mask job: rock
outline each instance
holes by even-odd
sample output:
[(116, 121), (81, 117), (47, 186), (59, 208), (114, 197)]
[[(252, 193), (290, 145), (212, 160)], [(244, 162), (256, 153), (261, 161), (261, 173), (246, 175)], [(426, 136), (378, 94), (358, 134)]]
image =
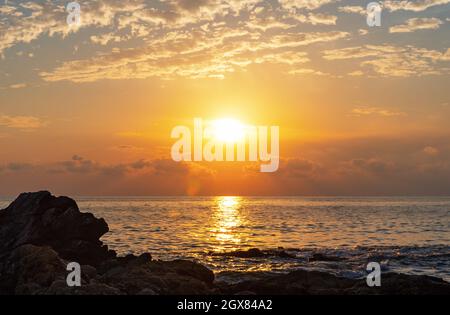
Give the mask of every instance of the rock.
[(82, 265), (81, 268), (81, 273), (82, 277), (88, 281), (95, 278), (97, 275), (97, 270), (93, 266), (87, 265)]
[(211, 286), (214, 279), (214, 274), (208, 269), (197, 263), (186, 261), (175, 261), (171, 262), (153, 261), (141, 262), (130, 260), (126, 261), (122, 260), (119, 266), (109, 270), (99, 277), (99, 281), (108, 285), (119, 289), (127, 294), (141, 294), (143, 290), (151, 290), (156, 294), (186, 294), (190, 295), (207, 294), (211, 292)]
[(337, 262), (345, 260), (345, 259), (338, 257), (325, 255), (321, 253), (314, 253), (312, 257), (309, 258), (309, 262), (321, 261), (328, 262)]
[(45, 295), (124, 295), (121, 291), (117, 289), (96, 281), (92, 281), (79, 287), (68, 287), (65, 281), (60, 280), (53, 282), (49, 288), (42, 291), (38, 294)]
[(209, 285), (213, 283), (215, 277), (213, 272), (207, 268), (202, 265), (201, 264), (185, 260), (175, 260), (164, 263), (167, 267), (173, 269), (177, 274), (181, 275), (185, 275), (199, 280)]
[(233, 295), (242, 296), (252, 296), (257, 295), (253, 292), (249, 291), (240, 291), (242, 292), (238, 292)]
[(212, 256), (223, 256), (230, 257), (247, 258), (251, 258), (264, 257), (267, 255), (260, 250), (256, 248), (251, 248), (253, 249), (245, 250), (247, 251), (239, 250), (231, 252), (219, 253), (211, 253)]
[(66, 266), (55, 251), (49, 247), (40, 247), (28, 244), (19, 247), (12, 251), (9, 256), (4, 259), (0, 266), (0, 284), (1, 290), (7, 294), (34, 294), (42, 289), (50, 286), (55, 281), (59, 279), (65, 279)]
[(152, 259), (152, 257), (150, 253), (144, 253), (142, 254), (138, 257), (139, 262), (140, 261), (145, 262), (150, 262)]
[(95, 218), (92, 214), (80, 212), (75, 201), (67, 197), (54, 197), (49, 192), (43, 191), (35, 193), (23, 193), (5, 209), (0, 211), (0, 257), (25, 244), (49, 246), (57, 252), (61, 258), (95, 266), (108, 257), (115, 256), (115, 253), (108, 250), (99, 239), (109, 230), (105, 220)]
[[(236, 271), (223, 272), (217, 281), (213, 272), (201, 264), (185, 260), (163, 261), (154, 261), (148, 252), (139, 256), (131, 255), (118, 258), (114, 252), (108, 250), (99, 239), (108, 229), (106, 222), (87, 213), (81, 213), (73, 200), (66, 197), (55, 197), (47, 192), (21, 194), (8, 208), (0, 211), (0, 294), (53, 294), (76, 295), (116, 295), (123, 294), (156, 295), (189, 295), (210, 294), (249, 295), (352, 294), (450, 294), (450, 283), (432, 277), (382, 273), (382, 287), (368, 288), (365, 279), (349, 279), (318, 271), (297, 270), (286, 274), (277, 274), (266, 272), (241, 273)], [(260, 250), (255, 248), (246, 251), (212, 254), (223, 256), (242, 258), (257, 258), (273, 256), (287, 259), (298, 258), (281, 248), (274, 250)], [(68, 287), (66, 282), (68, 261), (81, 263), (81, 287)], [(340, 261), (340, 257), (331, 257), (316, 253), (308, 261)]]
[(256, 258), (269, 257), (292, 258), (296, 258), (296, 256), (289, 253), (280, 248), (276, 250), (264, 250), (264, 251), (257, 248), (251, 248), (253, 249), (245, 250), (240, 250), (229, 252), (220, 253), (210, 252), (210, 255), (213, 256), (235, 257), (240, 258)]
[(438, 278), (421, 275), (411, 275), (392, 273), (383, 273), (381, 280), (381, 287), (375, 287), (371, 288), (364, 284), (364, 281), (358, 283), (348, 291), (349, 293), (356, 294), (372, 294), (395, 295), (450, 295), (450, 283)]
[(154, 295), (158, 295), (151, 289), (147, 288), (142, 290), (136, 295), (148, 295), (150, 296)]
[(417, 276), (389, 273), (383, 274), (381, 287), (376, 287), (372, 288), (367, 286), (365, 278), (359, 279), (349, 279), (322, 272), (316, 271), (297, 270), (286, 274), (279, 275), (275, 274), (269, 275), (265, 275), (260, 274), (256, 280), (245, 281), (229, 285), (221, 285), (221, 291), (225, 294), (238, 294), (235, 292), (253, 292), (259, 295), (318, 295), (325, 294), (330, 295), (381, 294), (385, 295), (426, 294), (433, 294), (446, 295), (450, 294), (450, 283), (443, 280), (427, 276)]
[(141, 264), (145, 264), (151, 261), (152, 259), (152, 257), (150, 253), (144, 253), (139, 256), (136, 256), (132, 254), (128, 254), (127, 256), (123, 257), (118, 257), (118, 261), (120, 265), (135, 264), (139, 265)]

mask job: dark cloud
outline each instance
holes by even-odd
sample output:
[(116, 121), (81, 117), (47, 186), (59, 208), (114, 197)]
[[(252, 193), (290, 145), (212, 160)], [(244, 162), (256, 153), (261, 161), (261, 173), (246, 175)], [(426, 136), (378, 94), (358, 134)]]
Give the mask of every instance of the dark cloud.
[(160, 160), (155, 160), (151, 163), (153, 170), (154, 174), (161, 175), (187, 175), (189, 172), (189, 165), (186, 163), (177, 163), (172, 160), (164, 159), (158, 159)]
[(130, 167), (134, 169), (139, 170), (153, 166), (151, 165), (153, 164), (149, 161), (142, 159), (140, 160), (130, 164)]
[(292, 177), (306, 177), (304, 176), (310, 177), (315, 175), (319, 172), (323, 170), (319, 163), (310, 160), (299, 158), (293, 158), (289, 159), (281, 160), (280, 165), (280, 174)]
[(26, 163), (16, 163), (15, 162), (7, 164), (5, 168), (10, 171), (16, 172), (19, 171), (23, 171), (28, 170), (33, 168), (33, 165)]
[(15, 193), (27, 189), (43, 187), (54, 187), (60, 191), (65, 189), (76, 194), (131, 194), (193, 194), (294, 195), (450, 195), (450, 146), (445, 139), (436, 138), (414, 139), (361, 139), (330, 143), (310, 144), (301, 148), (302, 157), (282, 158), (278, 172), (271, 174), (260, 173), (260, 163), (229, 163), (225, 162), (211, 163), (177, 163), (169, 159), (139, 159), (131, 162), (115, 163), (106, 163), (75, 155), (68, 160), (39, 165), (14, 162), (1, 164), (2, 181), (9, 183), (8, 187), (0, 187), (0, 194), (6, 194), (14, 189)]
[(176, 163), (171, 160), (165, 160), (161, 159), (157, 160), (150, 160), (142, 159), (129, 163), (106, 164), (88, 159), (86, 159), (78, 155), (74, 155), (71, 160), (61, 161), (47, 166), (47, 172), (54, 174), (64, 173), (83, 174), (97, 174), (107, 176), (123, 176), (129, 173), (144, 171), (148, 168), (152, 174), (178, 174), (185, 175), (189, 173), (189, 166), (185, 163)]
[(354, 159), (347, 164), (352, 170), (357, 169), (362, 171), (366, 171), (373, 174), (381, 175), (386, 173), (387, 172), (393, 172), (397, 169), (396, 168), (394, 164), (390, 162), (381, 160), (374, 158), (370, 158), (372, 159)]
[(86, 160), (83, 158), (76, 155), (72, 157), (72, 160), (64, 161), (58, 163), (62, 169), (63, 170), (70, 173), (89, 173), (95, 171), (96, 171), (97, 167), (96, 163), (90, 160)]
[(72, 160), (77, 161), (82, 161), (84, 158), (78, 155), (73, 155), (72, 158)]
[(99, 168), (99, 172), (103, 175), (110, 176), (118, 177), (123, 176), (127, 173), (128, 170), (126, 165), (120, 164), (116, 164), (118, 165), (113, 165), (103, 166)]

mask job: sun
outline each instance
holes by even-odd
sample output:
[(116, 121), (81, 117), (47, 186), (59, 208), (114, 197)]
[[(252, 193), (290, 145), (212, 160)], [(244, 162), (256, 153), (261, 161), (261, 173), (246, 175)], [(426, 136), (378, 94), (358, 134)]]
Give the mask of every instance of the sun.
[(236, 119), (224, 118), (225, 119), (220, 119), (212, 121), (212, 126), (213, 134), (216, 140), (229, 143), (236, 142), (243, 140), (245, 136), (245, 129), (246, 131), (245, 125)]

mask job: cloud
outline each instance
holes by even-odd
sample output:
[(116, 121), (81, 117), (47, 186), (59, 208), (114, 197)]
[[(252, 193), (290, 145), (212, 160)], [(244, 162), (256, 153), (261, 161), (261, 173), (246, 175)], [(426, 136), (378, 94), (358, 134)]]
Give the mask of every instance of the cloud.
[(76, 195), (172, 195), (177, 194), (219, 195), (228, 194), (262, 195), (431, 195), (439, 194), (448, 195), (450, 191), (450, 147), (447, 135), (433, 137), (420, 135), (402, 138), (394, 137), (373, 137), (309, 143), (300, 145), (302, 156), (294, 156), (281, 159), (279, 171), (272, 174), (263, 174), (259, 172), (259, 163), (176, 163), (168, 159), (141, 159), (118, 163), (108, 163), (104, 161), (85, 158), (79, 154), (67, 160), (34, 164), (16, 161), (0, 165), (2, 179), (9, 184), (2, 188), (1, 194), (17, 193), (26, 190), (35, 190), (44, 187)]
[(151, 162), (147, 160), (141, 159), (141, 160), (134, 162), (130, 164), (130, 167), (134, 169), (142, 169), (153, 166)]
[[(7, 19), (0, 19), (0, 56), (7, 49), (21, 43), (30, 43), (37, 40), (43, 36), (65, 38), (84, 29), (91, 28), (98, 29), (96, 33), (110, 31), (106, 34), (93, 35), (92, 41), (103, 45), (110, 41), (118, 41), (146, 37), (158, 28), (162, 23), (167, 28), (171, 27), (178, 28), (197, 20), (207, 19), (211, 20), (224, 9), (220, 1), (174, 1), (118, 0), (84, 0), (81, 6), (81, 24), (77, 27), (66, 25), (67, 13), (65, 9), (68, 1), (56, 0), (45, 0), (43, 1), (26, 1), (11, 4), (1, 8), (1, 12)], [(255, 0), (244, 0), (242, 1), (229, 1), (228, 6), (230, 10), (239, 9), (256, 2)], [(111, 36), (111, 29), (128, 35), (123, 37)], [(202, 9), (186, 13), (185, 8), (196, 6)]]
[(279, 2), (284, 8), (291, 9), (311, 9), (309, 10), (317, 9), (326, 4), (334, 3), (340, 1), (338, 0), (279, 0)]
[(429, 8), (434, 6), (447, 4), (450, 3), (450, 0), (422, 0), (408, 1), (404, 0), (400, 1), (396, 0), (397, 1), (384, 1), (383, 4), (384, 7), (391, 11), (396, 11), (400, 10), (411, 11), (417, 12), (424, 11)]
[[(95, 30), (85, 44), (102, 50), (77, 60), (62, 58), (49, 68), (38, 70), (40, 78), (49, 82), (65, 81), (80, 82), (92, 82), (104, 79), (140, 79), (151, 78), (172, 79), (181, 77), (194, 79), (207, 78), (224, 78), (234, 72), (246, 69), (253, 64), (276, 63), (288, 65), (289, 69), (283, 68), (283, 73), (298, 74), (324, 74), (312, 66), (299, 66), (299, 62), (287, 62), (286, 55), (295, 56), (301, 47), (351, 38), (348, 32), (336, 30), (325, 32), (316, 29), (306, 32), (298, 32), (299, 23), (304, 23), (319, 27), (336, 25), (338, 17), (333, 14), (316, 11), (324, 5), (342, 2), (334, 0), (279, 0), (278, 4), (256, 0), (200, 0), (167, 0), (158, 2), (139, 0), (85, 0), (82, 5), (82, 23), (78, 28), (70, 27), (64, 22), (67, 16), (63, 1), (24, 2), (3, 7), (2, 11), (8, 18), (0, 21), (0, 28), (5, 29), (0, 36), (0, 53), (20, 43), (30, 43), (45, 36), (66, 38), (86, 29)], [(405, 55), (383, 57), (365, 46), (360, 53), (376, 55), (377, 60), (369, 61), (365, 64), (381, 75), (408, 76), (420, 73), (429, 74), (445, 73), (446, 69), (433, 68), (433, 64), (419, 60), (408, 61)], [(419, 29), (434, 29), (443, 22), (436, 18), (412, 18), (404, 24), (391, 27), (391, 32), (407, 32)], [(409, 10), (421, 10), (435, 5), (448, 3), (448, 1), (384, 1), (385, 6), (394, 11), (403, 7)], [(357, 5), (344, 5), (337, 8), (338, 12), (365, 14), (365, 8)], [(117, 46), (108, 51), (105, 46), (113, 43)], [(418, 71), (412, 70), (419, 64)], [(395, 70), (400, 62), (400, 70)], [(14, 87), (23, 87), (23, 83)]]
[(397, 169), (395, 163), (389, 161), (385, 161), (375, 158), (371, 158), (369, 159), (354, 159), (348, 162), (349, 163), (344, 163), (344, 167), (346, 171), (353, 171), (355, 170), (369, 173), (375, 175), (380, 176), (387, 173), (393, 174)]
[(375, 49), (370, 49), (366, 46), (358, 46), (345, 48), (340, 49), (328, 50), (323, 51), (323, 55), (324, 59), (331, 60), (354, 59), (358, 58), (362, 58), (374, 56), (378, 56), (381, 54)]
[(165, 175), (172, 174), (185, 175), (189, 173), (191, 169), (190, 165), (183, 163), (175, 163), (174, 161), (166, 159), (154, 159), (156, 160), (141, 159), (133, 162), (125, 163), (117, 163), (107, 164), (89, 159), (87, 159), (79, 155), (75, 155), (69, 160), (62, 161), (40, 166), (50, 173), (59, 174), (65, 173), (68, 174), (78, 174), (88, 176), (93, 175), (121, 177), (134, 174), (138, 172), (146, 172), (155, 175)]
[(314, 177), (318, 175), (323, 171), (323, 167), (318, 163), (307, 159), (299, 158), (291, 158), (289, 159), (283, 159), (280, 163), (280, 168), (278, 174), (282, 176), (297, 177), (303, 178), (307, 177), (309, 178)]
[(364, 46), (359, 46), (323, 51), (323, 58), (327, 60), (364, 59), (360, 64), (363, 67), (369, 67), (377, 74), (383, 76), (404, 77), (445, 74), (449, 73), (449, 68), (441, 65), (450, 60), (450, 51), (442, 52), (412, 46), (408, 45), (403, 47), (390, 45), (366, 45)]
[(4, 165), (3, 169), (6, 170), (13, 172), (16, 172), (25, 171), (29, 170), (33, 168), (33, 165), (29, 163), (24, 163), (13, 162), (9, 163), (5, 166)]
[[(298, 62), (287, 62), (286, 55), (295, 56), (302, 47), (315, 44), (351, 39), (348, 32), (336, 30), (324, 33), (323, 29), (337, 24), (338, 16), (317, 10), (328, 4), (341, 4), (337, 11), (347, 13), (365, 14), (365, 7), (356, 5), (344, 5), (345, 2), (334, 0), (280, 0), (276, 2), (253, 0), (169, 0), (159, 1), (131, 0), (85, 0), (82, 5), (82, 24), (78, 27), (69, 27), (65, 22), (67, 15), (65, 9), (66, 1), (27, 1), (1, 6), (6, 19), (0, 19), (0, 29), (5, 30), (0, 35), (0, 55), (4, 54), (5, 50), (21, 43), (32, 43), (46, 37), (58, 37), (62, 40), (71, 36), (81, 36), (80, 31), (90, 34), (88, 42), (84, 41), (87, 53), (82, 59), (60, 58), (48, 68), (36, 70), (44, 81), (51, 82), (63, 81), (82, 82), (92, 82), (104, 79), (141, 79), (157, 77), (162, 79), (187, 78), (195, 79), (208, 78), (224, 78), (234, 72), (247, 70), (250, 65), (265, 63), (276, 63), (286, 65), (281, 72), (293, 74), (324, 74), (310, 65), (305, 67)], [(382, 75), (404, 76), (446, 73), (446, 69), (433, 68), (433, 64), (413, 59), (410, 63), (404, 54), (383, 58), (377, 54), (377, 60), (368, 61), (365, 65)], [(403, 25), (392, 26), (391, 32), (407, 32), (419, 29), (434, 29), (442, 22), (436, 18), (412, 18)], [(449, 3), (449, 1), (384, 1), (385, 7), (392, 11), (403, 9), (417, 11), (436, 5)], [(300, 24), (309, 24), (316, 27), (307, 32), (302, 31)], [(108, 51), (106, 46), (111, 44), (115, 46)], [(368, 53), (366, 47), (363, 53), (375, 54), (372, 50)], [(11, 87), (24, 87), (22, 83)], [(412, 70), (419, 65), (417, 72)]]
[(47, 124), (44, 122), (39, 118), (31, 116), (14, 116), (4, 115), (0, 114), (0, 126), (4, 126), (9, 128), (27, 130), (32, 130), (40, 128), (45, 126)]
[(24, 88), (27, 86), (25, 83), (17, 83), (19, 84), (14, 84), (9, 86), (9, 88), (13, 89), (17, 89)]
[(358, 14), (366, 16), (367, 14), (367, 9), (361, 6), (342, 6), (344, 7), (339, 7), (338, 11), (341, 12), (345, 13), (349, 13)]
[(364, 36), (362, 35), (367, 35), (368, 34), (368, 30), (364, 29), (359, 29), (358, 32), (358, 34)]
[[(81, 5), (81, 25), (74, 27), (70, 27), (65, 23), (67, 16), (65, 8), (67, 2), (60, 0), (54, 1), (46, 0), (41, 2), (29, 1), (2, 6), (1, 11), (8, 19), (0, 20), (0, 28), (4, 30), (0, 35), (0, 55), (5, 50), (20, 43), (30, 43), (38, 39), (43, 35), (51, 37), (57, 36), (66, 37), (87, 28), (95, 28), (101, 32), (107, 31), (106, 34), (93, 35), (91, 39), (94, 43), (104, 45), (109, 42), (127, 40), (131, 38), (144, 38), (154, 35), (160, 31), (163, 36), (172, 31), (178, 30), (191, 24), (201, 24), (208, 22), (217, 21), (227, 16), (238, 18), (240, 12), (251, 13), (258, 5), (263, 4), (260, 0), (229, 0), (225, 1), (217, 0), (172, 0), (156, 1), (134, 0), (85, 0)], [(281, 9), (286, 10), (297, 8), (316, 9), (325, 4), (335, 2), (331, 0), (281, 0)], [(124, 36), (113, 35), (110, 30), (114, 28), (118, 32), (122, 32)], [(325, 23), (331, 23), (328, 19)], [(320, 19), (319, 15), (316, 19)]]
[(359, 76), (363, 76), (364, 74), (365, 73), (359, 70), (355, 70), (357, 71), (353, 71), (347, 74), (350, 76), (356, 76), (354, 77)]
[(435, 29), (439, 28), (442, 23), (443, 25), (443, 23), (440, 19), (434, 18), (412, 18), (407, 20), (404, 24), (398, 25), (393, 26), (389, 28), (389, 32), (392, 33), (406, 33), (413, 32), (419, 30), (431, 29)]
[(115, 134), (118, 135), (116, 136), (127, 138), (139, 138), (146, 137), (146, 135), (144, 133), (135, 131), (122, 131)]
[(165, 79), (172, 79), (176, 77), (201, 78), (222, 78), (228, 74), (247, 67), (251, 64), (259, 64), (265, 62), (274, 62), (292, 64), (287, 55), (295, 57), (296, 63), (305, 61), (304, 53), (295, 50), (300, 47), (322, 42), (330, 42), (348, 37), (350, 33), (335, 31), (325, 32), (291, 33), (276, 34), (267, 38), (240, 31), (219, 26), (212, 34), (201, 30), (190, 32), (175, 32), (164, 38), (154, 42), (149, 46), (130, 49), (105, 54), (84, 60), (69, 61), (49, 72), (41, 72), (40, 76), (46, 81), (59, 81), (66, 80), (76, 82), (91, 82), (106, 79), (129, 79), (159, 77)]
[(84, 159), (84, 158), (78, 155), (73, 155), (72, 158), (73, 161), (83, 161)]
[(338, 16), (333, 15), (318, 13), (311, 13), (308, 15), (310, 22), (311, 20), (311, 24), (316, 25), (316, 24), (331, 25), (336, 25), (337, 17)]
[(395, 116), (402, 116), (407, 115), (403, 112), (393, 111), (387, 109), (376, 107), (357, 107), (359, 108), (355, 108), (350, 112), (353, 114), (357, 116), (377, 115), (382, 116), (388, 117)]
[(439, 154), (439, 150), (436, 148), (432, 146), (426, 146), (423, 150), (423, 151), (426, 155), (433, 156), (437, 156)]
[(121, 41), (121, 37), (116, 35), (113, 34), (115, 33), (110, 33), (106, 34), (94, 35), (90, 37), (91, 42), (102, 45), (106, 45), (110, 42), (119, 42)]
[(184, 162), (180, 163), (176, 163), (172, 160), (166, 159), (159, 159), (151, 162), (150, 165), (151, 165), (153, 169), (153, 173), (157, 175), (169, 176), (170, 175), (189, 175), (190, 165)]
[(82, 157), (78, 155), (74, 155), (71, 160), (57, 162), (53, 168), (52, 166), (52, 170), (57, 170), (61, 172), (66, 171), (64, 172), (75, 173), (82, 173), (84, 174), (99, 170), (98, 169), (98, 164), (90, 160), (87, 160)]
[(292, 75), (312, 75), (327, 76), (331, 76), (330, 74), (319, 71), (309, 68), (299, 68), (291, 70), (288, 73)]
[(139, 151), (145, 149), (142, 147), (132, 145), (124, 144), (125, 145), (120, 145), (112, 147), (112, 149), (122, 151)]

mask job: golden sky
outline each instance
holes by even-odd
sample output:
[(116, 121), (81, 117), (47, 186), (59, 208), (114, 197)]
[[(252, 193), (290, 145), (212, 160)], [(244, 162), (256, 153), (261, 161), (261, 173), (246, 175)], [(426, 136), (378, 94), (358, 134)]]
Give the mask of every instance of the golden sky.
[[(450, 28), (450, 0), (383, 1), (382, 26), (368, 27), (365, 6), (371, 1), (299, 0), (166, 0), (154, 1), (132, 0), (80, 0), (81, 25), (67, 25), (66, 1), (9, 1), (0, 6), (0, 195), (13, 195), (23, 191), (48, 189), (58, 194), (85, 195), (419, 195), (450, 194)], [(280, 170), (272, 175), (258, 172), (259, 163), (175, 163), (170, 159), (171, 129), (178, 125), (192, 126), (194, 117), (213, 119), (230, 117), (251, 125), (280, 126)]]

